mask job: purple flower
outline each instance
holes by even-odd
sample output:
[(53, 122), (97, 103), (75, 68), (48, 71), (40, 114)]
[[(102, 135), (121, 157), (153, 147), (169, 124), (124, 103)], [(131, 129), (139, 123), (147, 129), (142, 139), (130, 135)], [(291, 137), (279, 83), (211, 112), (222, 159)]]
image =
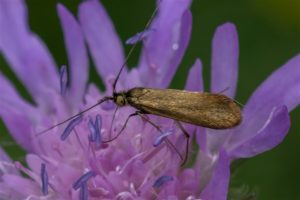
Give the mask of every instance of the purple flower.
[[(13, 162), (4, 151), (0, 148), (0, 198), (23, 199), (147, 199), (200, 199), (219, 200), (226, 199), (230, 174), (229, 165), (234, 159), (251, 157), (271, 149), (282, 141), (288, 131), (290, 124), (288, 112), (300, 102), (300, 71), (297, 67), (300, 63), (300, 56), (297, 56), (276, 71), (255, 91), (243, 109), (243, 120), (240, 126), (229, 130), (214, 130), (188, 125), (184, 125), (190, 134), (196, 132), (197, 141), (200, 147), (196, 160), (190, 168), (182, 169), (179, 154), (165, 142), (153, 147), (153, 141), (162, 140), (159, 132), (151, 125), (138, 117), (130, 120), (120, 137), (106, 144), (94, 145), (94, 143), (107, 140), (118, 133), (129, 115), (135, 111), (131, 107), (118, 110), (112, 123), (114, 108), (101, 105), (84, 114), (80, 122), (68, 129), (68, 136), (64, 141), (60, 139), (68, 124), (57, 127), (46, 133), (37, 136), (37, 133), (96, 103), (100, 99), (112, 93), (112, 82), (124, 60), (122, 45), (108, 16), (101, 4), (96, 0), (84, 1), (78, 8), (79, 23), (65, 7), (59, 4), (57, 8), (64, 35), (70, 70), (70, 81), (61, 96), (61, 77), (49, 52), (38, 36), (32, 33), (28, 27), (25, 3), (21, 0), (1, 0), (0, 5), (0, 51), (24, 85), (34, 100), (34, 105), (22, 99), (11, 83), (0, 72), (0, 115), (16, 142), (27, 151), (26, 161), (29, 168), (24, 167), (18, 162)], [(159, 12), (150, 28), (155, 30), (145, 38), (141, 57), (138, 66), (130, 71), (124, 70), (117, 85), (117, 91), (137, 86), (167, 88), (183, 56), (190, 39), (192, 17), (189, 8), (191, 0), (163, 0), (160, 5)], [(224, 93), (233, 98), (235, 93), (238, 70), (238, 41), (236, 29), (233, 24), (227, 23), (218, 28), (213, 39), (211, 92), (219, 92), (229, 87)], [(171, 120), (151, 115), (150, 119), (165, 130), (174, 130), (167, 138), (180, 153), (185, 151), (185, 137)], [(106, 84), (107, 92), (101, 93), (94, 84), (87, 83), (88, 73), (88, 60), (85, 41), (89, 49), (99, 74)], [(186, 90), (203, 91), (202, 70), (201, 62), (198, 58), (189, 73)], [(43, 193), (44, 182), (40, 177), (42, 165), (47, 166), (47, 197)], [(101, 117), (101, 122), (96, 127), (97, 119)], [(20, 171), (28, 175), (26, 177), (21, 176)]]

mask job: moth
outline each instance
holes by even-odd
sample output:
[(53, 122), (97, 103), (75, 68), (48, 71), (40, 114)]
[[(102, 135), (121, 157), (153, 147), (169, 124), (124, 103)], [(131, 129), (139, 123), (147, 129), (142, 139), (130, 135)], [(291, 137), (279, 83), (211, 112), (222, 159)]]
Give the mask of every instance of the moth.
[[(105, 97), (92, 106), (61, 122), (52, 126), (37, 134), (41, 134), (50, 130), (58, 126), (74, 119), (106, 101), (113, 101), (117, 106), (117, 108), (125, 106), (130, 106), (138, 110), (130, 115), (129, 115), (123, 126), (117, 135), (105, 142), (109, 142), (117, 138), (125, 128), (128, 121), (131, 117), (138, 115), (146, 120), (161, 132), (160, 128), (144, 116), (149, 114), (169, 118), (175, 120), (180, 128), (187, 138), (187, 151), (188, 149), (188, 141), (189, 135), (180, 122), (184, 122), (198, 126), (214, 129), (226, 129), (235, 127), (242, 121), (242, 114), (240, 108), (237, 104), (236, 101), (220, 93), (197, 92), (172, 89), (161, 89), (137, 87), (121, 92), (116, 91), (116, 85), (119, 79), (120, 75), (136, 45), (136, 42), (130, 50), (113, 83), (113, 95)], [(158, 5), (144, 29), (146, 34), (148, 28), (158, 9)], [(143, 32), (138, 34), (138, 38), (133, 39), (137, 41), (143, 40), (145, 36)]]
[(195, 125), (215, 129), (225, 129), (235, 127), (240, 123), (242, 118), (239, 106), (230, 98), (224, 95), (216, 93), (199, 92), (171, 89), (158, 89), (137, 87), (124, 92), (114, 93), (111, 99), (119, 106), (124, 106), (129, 105), (135, 108), (143, 114), (151, 114), (168, 118)]

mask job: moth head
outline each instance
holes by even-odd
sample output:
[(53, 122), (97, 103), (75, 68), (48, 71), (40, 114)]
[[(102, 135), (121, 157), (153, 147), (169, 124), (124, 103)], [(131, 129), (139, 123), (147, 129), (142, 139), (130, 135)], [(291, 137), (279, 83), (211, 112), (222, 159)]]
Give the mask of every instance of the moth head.
[(115, 94), (114, 95), (114, 99), (115, 103), (119, 106), (124, 106), (128, 103), (126, 98), (125, 93), (117, 93)]

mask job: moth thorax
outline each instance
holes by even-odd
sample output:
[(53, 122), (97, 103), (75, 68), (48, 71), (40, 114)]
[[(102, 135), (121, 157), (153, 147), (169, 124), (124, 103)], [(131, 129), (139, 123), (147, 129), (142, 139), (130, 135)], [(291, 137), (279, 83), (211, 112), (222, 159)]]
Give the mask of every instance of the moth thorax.
[(123, 94), (125, 93), (119, 93), (121, 94), (117, 94), (115, 98), (115, 103), (119, 106), (124, 106), (128, 103), (125, 95)]

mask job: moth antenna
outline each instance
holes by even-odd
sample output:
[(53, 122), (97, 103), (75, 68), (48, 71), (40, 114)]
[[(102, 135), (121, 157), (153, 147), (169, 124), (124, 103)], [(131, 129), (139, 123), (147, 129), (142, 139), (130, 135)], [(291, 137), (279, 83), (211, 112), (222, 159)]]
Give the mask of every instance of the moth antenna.
[(245, 107), (243, 106), (245, 105), (240, 102), (234, 99), (233, 100), (234, 102), (242, 107)]
[(82, 111), (81, 111), (75, 115), (72, 116), (66, 119), (65, 120), (58, 123), (42, 131), (37, 133), (36, 136), (38, 136), (51, 130), (75, 118), (81, 115), (97, 106), (109, 100), (113, 100), (113, 97), (107, 96), (109, 97), (104, 97), (104, 98), (99, 100), (97, 103), (86, 109)]
[(228, 91), (230, 87), (226, 87), (226, 88), (218, 92), (217, 94), (221, 94), (227, 91), (227, 89)]
[[(234, 99), (233, 100), (234, 102), (242, 107), (244, 107), (244, 105), (238, 101)], [(229, 87), (226, 88), (221, 91), (217, 93), (220, 94), (221, 94), (230, 89), (229, 88)]]
[[(137, 43), (135, 43), (131, 48), (125, 59), (125, 60), (120, 69), (113, 83), (113, 93), (116, 93), (116, 85), (119, 78), (121, 74), (121, 73), (126, 65), (130, 57), (137, 45)], [(147, 23), (144, 28), (144, 30), (148, 29), (154, 18), (156, 13), (157, 13), (159, 6), (160, 0), (158, 4), (156, 7)], [(143, 32), (142, 32), (138, 39), (139, 39), (139, 40), (143, 38), (145, 33)]]

